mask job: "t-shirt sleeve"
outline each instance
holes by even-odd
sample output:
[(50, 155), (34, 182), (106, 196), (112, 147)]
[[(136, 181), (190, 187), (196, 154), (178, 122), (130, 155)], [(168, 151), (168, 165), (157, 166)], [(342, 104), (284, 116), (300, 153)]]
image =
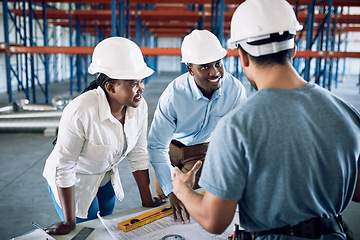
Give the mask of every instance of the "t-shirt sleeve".
[(204, 164), (199, 182), (199, 185), (205, 190), (220, 198), (228, 200), (241, 200), (243, 192), (246, 185), (247, 167), (244, 144), (241, 136), (235, 127), (230, 124), (229, 119), (221, 119), (216, 128), (211, 141), (210, 141)]

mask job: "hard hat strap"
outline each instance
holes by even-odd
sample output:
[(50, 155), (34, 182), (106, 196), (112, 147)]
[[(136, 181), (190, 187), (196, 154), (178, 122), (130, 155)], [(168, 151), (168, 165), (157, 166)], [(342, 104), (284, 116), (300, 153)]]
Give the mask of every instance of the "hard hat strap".
[(294, 47), (294, 38), (292, 38), (284, 41), (278, 42), (273, 42), (260, 45), (252, 45), (246, 42), (248, 40), (245, 40), (238, 42), (245, 51), (251, 55), (255, 57), (279, 52), (284, 50), (291, 49)]

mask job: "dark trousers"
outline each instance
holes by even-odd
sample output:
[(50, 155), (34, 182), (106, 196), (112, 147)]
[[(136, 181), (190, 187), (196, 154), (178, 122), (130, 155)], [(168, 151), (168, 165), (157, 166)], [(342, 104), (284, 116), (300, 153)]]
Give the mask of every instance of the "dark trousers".
[[(200, 159), (204, 163), (205, 156), (207, 151), (208, 143), (199, 144), (191, 146), (186, 146), (179, 142), (173, 139), (169, 147), (169, 155), (172, 166), (177, 167), (184, 173), (186, 173), (191, 170), (195, 163)], [(162, 191), (155, 176), (155, 189), (157, 197), (162, 198), (166, 197)], [(201, 173), (202, 167), (197, 173), (195, 179), (195, 183), (193, 188), (196, 189), (200, 187), (198, 183)]]

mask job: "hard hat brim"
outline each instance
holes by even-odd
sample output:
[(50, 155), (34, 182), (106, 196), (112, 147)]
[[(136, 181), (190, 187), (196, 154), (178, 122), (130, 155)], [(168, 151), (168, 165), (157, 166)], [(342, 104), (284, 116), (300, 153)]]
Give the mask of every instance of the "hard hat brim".
[(147, 66), (138, 71), (134, 72), (120, 72), (122, 71), (114, 72), (109, 72), (108, 69), (106, 69), (102, 67), (96, 67), (91, 64), (88, 69), (88, 72), (93, 75), (94, 74), (98, 73), (102, 73), (108, 76), (109, 78), (116, 79), (126, 80), (143, 79), (150, 76), (154, 73), (154, 70), (148, 67)]
[(183, 63), (200, 64), (198, 65), (205, 64), (219, 60), (224, 58), (227, 54), (227, 50), (225, 49), (221, 49), (221, 51), (217, 54), (216, 55), (205, 58), (198, 59), (198, 60), (182, 58), (181, 61)]
[(227, 41), (227, 45), (228, 49), (236, 49), (237, 48), (237, 44), (235, 43), (239, 42), (231, 38)]

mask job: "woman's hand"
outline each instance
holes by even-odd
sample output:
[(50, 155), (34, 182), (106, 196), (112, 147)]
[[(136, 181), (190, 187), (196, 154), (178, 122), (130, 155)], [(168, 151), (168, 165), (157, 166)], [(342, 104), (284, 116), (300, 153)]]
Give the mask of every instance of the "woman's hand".
[(166, 201), (157, 198), (153, 198), (151, 193), (150, 186), (150, 180), (148, 172), (148, 170), (139, 170), (132, 173), (135, 179), (138, 186), (141, 198), (142, 204), (145, 207), (156, 207), (164, 203)]
[(74, 222), (64, 222), (66, 221), (62, 222), (56, 223), (52, 225), (47, 227), (44, 229), (46, 233), (54, 235), (64, 235), (70, 232), (75, 229), (76, 225), (76, 223)]
[(142, 206), (145, 207), (155, 207), (159, 206), (164, 203), (165, 203), (165, 200), (157, 198), (158, 197), (154, 197), (153, 200), (154, 201), (148, 202), (142, 202)]
[(76, 225), (75, 208), (75, 202), (74, 198), (75, 193), (74, 186), (73, 186), (66, 188), (62, 188), (58, 186), (57, 188), (59, 196), (60, 201), (62, 208), (65, 221), (53, 224), (54, 225), (49, 226), (44, 229), (48, 234), (60, 235), (64, 235), (70, 232), (75, 229)]

